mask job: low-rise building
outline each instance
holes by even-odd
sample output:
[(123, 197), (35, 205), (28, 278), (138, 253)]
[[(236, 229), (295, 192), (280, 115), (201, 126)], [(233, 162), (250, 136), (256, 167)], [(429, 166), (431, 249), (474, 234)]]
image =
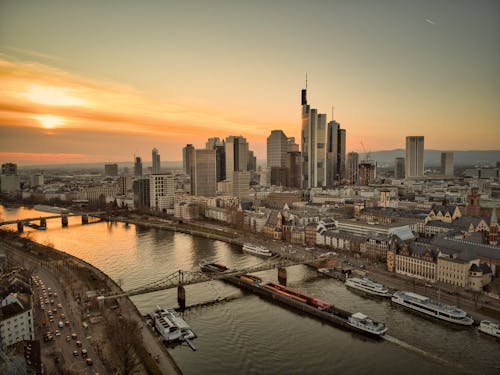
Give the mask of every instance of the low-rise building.
[(17, 293), (15, 294), (11, 294), (2, 300), (0, 312), (0, 339), (3, 348), (5, 348), (25, 340), (34, 340), (35, 336), (33, 317), (33, 312), (29, 295), (22, 295)]

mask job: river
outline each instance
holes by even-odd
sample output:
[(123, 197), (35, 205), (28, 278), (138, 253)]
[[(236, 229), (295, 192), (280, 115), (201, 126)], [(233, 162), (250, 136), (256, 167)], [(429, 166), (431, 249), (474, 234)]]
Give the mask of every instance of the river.
[[(306, 266), (288, 267), (288, 286), (333, 303), (339, 307), (353, 312), (360, 311), (377, 320), (386, 322), (389, 338), (380, 342), (329, 325), (274, 304), (220, 281), (186, 286), (187, 306), (221, 297), (235, 296), (234, 301), (188, 310), (183, 316), (199, 337), (193, 341), (197, 352), (184, 345), (168, 349), (184, 374), (365, 374), (420, 374), (424, 373), (443, 374), (469, 373), (500, 374), (500, 343), (493, 338), (478, 333), (476, 329), (454, 327), (418, 316), (383, 301), (363, 297), (346, 289), (341, 281), (325, 278)], [(25, 235), (38, 242), (51, 245), (93, 264), (118, 282), (125, 290), (158, 280), (180, 269), (197, 271), (201, 260), (217, 261), (235, 269), (261, 263), (262, 259), (243, 253), (240, 247), (189, 235), (117, 223), (96, 223), (82, 226), (78, 217), (70, 218), (69, 227), (63, 229), (59, 220), (48, 220), (48, 230), (42, 232), (25, 227)], [(159, 305), (163, 307), (176, 307), (176, 288), (165, 291), (132, 297), (140, 312), (147, 313)], [(0, 216), (3, 220), (50, 215), (28, 208), (13, 208), (0, 206)], [(266, 281), (277, 281), (276, 269), (256, 274)]]

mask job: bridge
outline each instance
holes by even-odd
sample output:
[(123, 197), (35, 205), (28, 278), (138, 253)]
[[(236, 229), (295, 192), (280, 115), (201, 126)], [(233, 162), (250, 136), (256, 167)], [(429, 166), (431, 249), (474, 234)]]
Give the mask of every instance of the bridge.
[[(0, 222), (0, 226), (15, 224), (17, 225), (18, 232), (23, 232), (24, 225), (32, 226), (32, 227), (40, 229), (45, 229), (47, 220), (60, 218), (62, 226), (64, 227), (68, 225), (68, 217), (81, 216), (82, 220), (82, 224), (89, 224), (89, 217), (97, 217), (101, 219), (106, 212), (84, 212), (82, 213), (64, 213), (51, 215), (47, 216), (43, 216), (11, 220), (4, 221)], [(39, 220), (40, 224), (39, 225), (32, 223)]]
[(145, 294), (169, 289), (178, 288), (179, 294), (184, 294), (179, 289), (184, 286), (216, 280), (222, 280), (231, 277), (272, 269), (278, 269), (278, 278), (283, 279), (286, 284), (286, 267), (314, 262), (321, 259), (311, 255), (300, 259), (284, 258), (278, 255), (275, 255), (268, 260), (256, 265), (237, 270), (230, 270), (224, 273), (206, 273), (201, 271), (190, 271), (178, 270), (154, 282), (143, 285), (129, 290), (122, 293), (113, 293), (101, 296), (101, 299), (106, 299)]

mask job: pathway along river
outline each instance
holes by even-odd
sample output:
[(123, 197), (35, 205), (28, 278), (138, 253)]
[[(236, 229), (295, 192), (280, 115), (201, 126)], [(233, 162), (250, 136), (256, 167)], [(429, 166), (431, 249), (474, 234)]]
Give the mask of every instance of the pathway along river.
[[(192, 309), (185, 312), (185, 318), (199, 336), (194, 342), (198, 350), (194, 353), (188, 346), (179, 346), (169, 350), (184, 374), (326, 374), (330, 373), (351, 374), (446, 374), (467, 373), (500, 374), (500, 344), (493, 338), (480, 334), (473, 328), (456, 328), (406, 312), (386, 301), (379, 301), (362, 297), (347, 290), (341, 282), (321, 277), (313, 270), (305, 266), (295, 266), (288, 269), (288, 285), (306, 293), (331, 302), (339, 307), (353, 312), (360, 311), (386, 323), (389, 329), (389, 339), (381, 342), (372, 341), (358, 334), (347, 332), (274, 304), (219, 281), (186, 286), (187, 304), (191, 305), (225, 296), (242, 296), (230, 302)], [(79, 218), (70, 218), (69, 228), (62, 228), (59, 220), (50, 220), (46, 231), (26, 230), (33, 240), (56, 247), (95, 265), (122, 285), (125, 290), (157, 280), (179, 269), (196, 271), (201, 260), (219, 261), (233, 268), (240, 268), (259, 263), (261, 259), (241, 252), (241, 247), (183, 234), (116, 223), (100, 223), (82, 226)], [(176, 289), (133, 297), (133, 301), (144, 314), (158, 306), (176, 307)], [(0, 218), (7, 219), (33, 217), (47, 214), (24, 208), (9, 208), (0, 206)], [(266, 281), (277, 281), (276, 269), (256, 274)]]

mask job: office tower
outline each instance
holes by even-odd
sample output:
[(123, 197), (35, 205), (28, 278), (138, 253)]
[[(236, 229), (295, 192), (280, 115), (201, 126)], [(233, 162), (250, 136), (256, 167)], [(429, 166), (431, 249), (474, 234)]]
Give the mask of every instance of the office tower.
[(39, 173), (34, 174), (30, 175), (30, 187), (34, 188), (43, 186), (44, 184), (44, 175)]
[(286, 155), (288, 148), (288, 138), (282, 130), (272, 130), (270, 134), (267, 139), (267, 168), (278, 167), (284, 167), (286, 159)]
[(152, 174), (159, 174), (161, 169), (160, 162), (160, 155), (157, 149), (155, 148), (153, 148), (152, 153)]
[(399, 157), (394, 159), (394, 178), (397, 179), (401, 179), (405, 177), (405, 159), (401, 157)]
[(359, 185), (361, 186), (365, 186), (370, 184), (374, 182), (375, 180), (375, 174), (376, 168), (375, 164), (371, 161), (367, 160), (360, 163), (359, 164), (359, 173), (358, 177)]
[(325, 144), (326, 114), (318, 114), (317, 109), (311, 109), (307, 102), (307, 89), (303, 89), (301, 93), (301, 102), (302, 106), (301, 117), (302, 126), (301, 131), (302, 159), (302, 188), (322, 187), (326, 185), (326, 155)]
[(232, 182), (234, 172), (237, 171), (243, 172), (247, 171), (248, 165), (248, 155), (249, 147), (247, 142), (245, 138), (241, 136), (227, 136), (225, 144), (225, 150), (226, 172), (226, 179)]
[(134, 170), (134, 175), (136, 178), (141, 177), (143, 173), (142, 168), (142, 162), (141, 157), (137, 157), (139, 156), (135, 157)]
[(232, 178), (232, 195), (238, 197), (244, 197), (249, 195), (250, 177), (251, 177), (250, 172), (246, 171), (234, 171)]
[(287, 156), (285, 166), (287, 170), (287, 175), (288, 177), (286, 185), (291, 188), (301, 188), (301, 182), (302, 170), (301, 172), (302, 164), (302, 159), (300, 151), (290, 151), (292, 152), (287, 152)]
[(355, 152), (349, 152), (347, 155), (346, 176), (346, 180), (348, 184), (353, 184), (353, 185), (357, 184), (358, 180), (358, 170), (359, 158), (359, 154)]
[(265, 187), (269, 187), (271, 179), (270, 180), (271, 174), (271, 170), (268, 168), (262, 168), (260, 171), (260, 180), (259, 182), (260, 186)]
[(406, 146), (405, 169), (405, 178), (420, 177), (424, 176), (424, 136), (406, 136)]
[(138, 177), (133, 181), (134, 203), (134, 207), (137, 209), (144, 209), (150, 207), (150, 181), (149, 177)]
[(118, 176), (118, 165), (116, 164), (105, 164), (104, 172), (105, 176), (112, 176), (110, 177)]
[(131, 176), (120, 176), (118, 179), (118, 195), (127, 195), (128, 192), (133, 190), (133, 177)]
[(192, 183), (192, 195), (210, 197), (215, 196), (217, 184), (216, 177), (216, 150), (198, 149), (195, 153), (193, 172), (191, 177)]
[(17, 175), (17, 164), (13, 163), (3, 163), (1, 169), (1, 175)]
[(255, 172), (257, 168), (256, 156), (254, 156), (254, 152), (250, 150), (249, 149), (248, 155), (247, 170)]
[(295, 137), (288, 137), (287, 140), (287, 152), (299, 152), (300, 150), (299, 146), (295, 141)]
[(345, 176), (346, 150), (346, 129), (339, 129), (338, 137), (337, 154), (337, 158), (338, 178), (338, 182), (341, 183), (345, 180)]
[(442, 152), (441, 155), (441, 173), (445, 176), (453, 176), (454, 174), (454, 153), (452, 152)]
[(338, 184), (340, 173), (339, 175), (338, 162), (338, 152), (339, 136), (340, 124), (333, 120), (328, 123), (327, 130), (327, 186), (331, 187)]
[(174, 176), (171, 174), (152, 174), (149, 176), (150, 184), (150, 207), (157, 211), (161, 211), (166, 212), (167, 209), (173, 208), (174, 204), (175, 188)]
[(224, 140), (220, 140), (217, 136), (213, 138), (209, 138), (206, 144), (206, 149), (211, 150), (216, 150), (216, 174), (217, 182), (224, 181), (226, 178), (225, 145)]
[(195, 153), (195, 149), (193, 145), (191, 144), (187, 144), (183, 149), (183, 165), (184, 173), (187, 175), (191, 175), (194, 161)]

